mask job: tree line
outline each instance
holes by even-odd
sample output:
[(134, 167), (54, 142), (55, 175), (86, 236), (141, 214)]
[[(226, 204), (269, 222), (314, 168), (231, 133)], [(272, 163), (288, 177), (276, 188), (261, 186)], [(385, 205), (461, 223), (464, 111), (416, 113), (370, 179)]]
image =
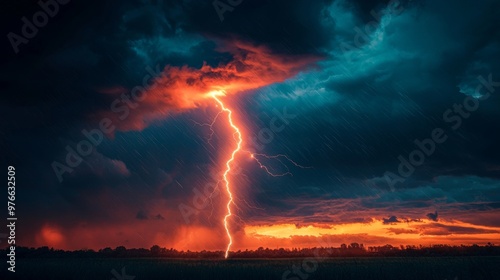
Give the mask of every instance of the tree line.
[[(230, 258), (293, 258), (318, 257), (392, 257), (447, 256), (500, 256), (500, 247), (490, 243), (483, 246), (477, 245), (466, 245), (454, 246), (442, 244), (427, 246), (404, 245), (396, 246), (389, 245), (365, 247), (363, 244), (355, 243), (343, 244), (337, 247), (290, 248), (292, 249), (280, 248), (273, 249), (260, 247), (255, 250), (240, 250), (230, 252)], [(119, 246), (113, 249), (109, 247), (98, 250), (86, 249), (76, 250), (72, 251), (50, 248), (46, 246), (37, 248), (19, 247), (16, 248), (16, 255), (20, 258), (65, 258), (69, 257), (82, 258), (96, 258), (100, 257), (109, 258), (149, 258), (153, 257), (168, 258), (190, 258), (215, 259), (224, 257), (224, 251), (209, 251), (205, 250), (199, 251), (181, 251), (171, 248), (166, 248), (155, 245), (148, 249), (144, 248), (127, 248), (123, 246)], [(1, 250), (6, 253), (6, 249)]]

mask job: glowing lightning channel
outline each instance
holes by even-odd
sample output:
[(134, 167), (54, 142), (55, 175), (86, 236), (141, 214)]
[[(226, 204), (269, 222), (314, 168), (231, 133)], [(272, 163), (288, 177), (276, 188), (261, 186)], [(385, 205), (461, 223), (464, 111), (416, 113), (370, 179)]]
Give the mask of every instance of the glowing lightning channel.
[[(216, 116), (212, 122), (207, 124), (203, 124), (195, 123), (201, 126), (208, 126), (210, 130), (209, 144), (215, 132), (213, 126), (219, 116), (223, 112), (227, 112), (229, 124), (234, 131), (233, 133), (233, 137), (237, 142), (236, 148), (232, 151), (231, 156), (226, 163), (226, 169), (223, 175), (223, 180), (225, 183), (226, 189), (229, 199), (226, 206), (227, 210), (227, 214), (225, 215), (223, 220), (225, 229), (229, 240), (225, 253), (225, 258), (228, 258), (229, 251), (232, 245), (232, 238), (228, 223), (228, 219), (232, 216), (231, 205), (234, 204), (234, 198), (231, 189), (231, 185), (228, 176), (231, 171), (231, 166), (238, 152), (240, 152), (242, 147), (243, 139), (241, 131), (235, 123), (232, 117), (234, 113), (217, 97), (226, 94), (222, 91), (214, 91), (209, 93), (210, 97), (212, 97), (222, 109)], [(250, 151), (242, 151), (250, 154), (250, 158), (256, 161), (262, 169), (266, 171), (270, 175), (274, 177), (280, 177), (288, 175), (293, 176), (288, 167), (280, 158), (283, 158), (297, 167), (302, 168), (313, 168), (300, 165), (284, 154), (270, 155), (248, 152)], [(279, 174), (274, 173), (256, 157), (260, 157), (268, 159), (276, 159), (286, 168), (286, 172)], [(250, 207), (250, 205), (244, 199), (243, 201)]]
[(224, 103), (216, 96), (221, 92), (215, 92), (210, 96), (221, 106), (222, 110), (228, 113), (228, 117), (229, 123), (234, 131), (233, 138), (236, 134), (237, 138), (237, 147), (232, 151), (230, 159), (226, 163), (226, 169), (223, 175), (227, 193), (229, 197), (227, 204), (227, 213), (224, 218), (224, 225), (229, 241), (226, 249), (225, 256), (226, 260), (228, 257), (229, 251), (232, 244), (232, 237), (228, 225), (228, 220), (232, 215), (231, 209), (231, 205), (233, 202), (233, 196), (231, 191), (230, 182), (228, 178), (228, 175), (231, 170), (231, 164), (235, 159), (236, 154), (241, 150), (242, 142), (242, 135), (239, 129), (235, 124), (232, 118), (232, 111), (226, 107), (225, 107)]

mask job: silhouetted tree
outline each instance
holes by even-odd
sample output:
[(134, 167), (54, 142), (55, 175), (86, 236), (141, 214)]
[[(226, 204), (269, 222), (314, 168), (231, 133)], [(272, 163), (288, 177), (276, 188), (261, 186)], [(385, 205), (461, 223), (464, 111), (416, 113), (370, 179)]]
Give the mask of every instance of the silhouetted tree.
[(151, 255), (155, 256), (159, 256), (160, 254), (161, 249), (160, 246), (156, 245), (155, 245), (150, 248), (151, 254)]

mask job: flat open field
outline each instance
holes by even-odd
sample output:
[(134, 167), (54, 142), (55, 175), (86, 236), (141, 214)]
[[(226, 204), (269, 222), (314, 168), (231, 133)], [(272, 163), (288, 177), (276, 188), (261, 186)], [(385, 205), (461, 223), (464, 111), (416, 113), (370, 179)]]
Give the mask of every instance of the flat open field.
[[(447, 280), (459, 279), (500, 279), (500, 257), (417, 257), (415, 258), (348, 258), (320, 259), (316, 262), (308, 262), (314, 259), (252, 259), (218, 260), (196, 260), (152, 258), (148, 259), (77, 259), (73, 258), (59, 259), (30, 259), (18, 260), (16, 267), (15, 279), (83, 279), (87, 280), (108, 279), (124, 280), (157, 279), (194, 279), (198, 280), (207, 279), (235, 279), (239, 280), (252, 279), (291, 279), (295, 280), (306, 279), (392, 279), (396, 280), (407, 279), (424, 280), (431, 279)], [(0, 275), (7, 275), (9, 280), (14, 273), (8, 272), (4, 269)], [(292, 273), (293, 267), (302, 267), (298, 273)], [(284, 273), (290, 269), (290, 274)]]

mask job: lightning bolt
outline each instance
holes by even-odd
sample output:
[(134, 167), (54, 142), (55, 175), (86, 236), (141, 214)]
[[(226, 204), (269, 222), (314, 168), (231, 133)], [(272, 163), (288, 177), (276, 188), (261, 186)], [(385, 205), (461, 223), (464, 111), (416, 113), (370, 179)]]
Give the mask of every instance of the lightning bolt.
[(242, 142), (242, 135), (239, 128), (235, 124), (232, 117), (232, 111), (226, 107), (222, 101), (216, 96), (221, 94), (220, 92), (216, 92), (212, 94), (212, 98), (219, 104), (223, 111), (227, 112), (229, 123), (231, 127), (234, 130), (233, 139), (236, 135), (236, 139), (237, 144), (235, 149), (232, 151), (231, 156), (226, 163), (226, 169), (223, 175), (223, 179), (225, 183), (226, 191), (228, 195), (229, 199), (226, 206), (227, 212), (223, 220), (225, 229), (229, 240), (225, 253), (225, 258), (228, 258), (229, 251), (232, 244), (232, 238), (231, 233), (229, 229), (228, 223), (228, 219), (232, 216), (231, 207), (232, 202), (233, 204), (233, 196), (231, 191), (230, 182), (228, 176), (231, 170), (231, 165), (234, 160), (237, 153), (241, 150)]
[[(219, 115), (223, 112), (227, 113), (229, 125), (233, 131), (233, 138), (236, 142), (236, 146), (232, 152), (230, 157), (226, 162), (226, 168), (223, 174), (223, 180), (225, 184), (226, 192), (229, 198), (226, 205), (227, 211), (223, 220), (224, 226), (228, 240), (228, 244), (225, 253), (225, 257), (227, 260), (233, 241), (231, 233), (229, 229), (229, 218), (233, 215), (231, 205), (235, 202), (231, 188), (231, 184), (229, 177), (232, 165), (238, 153), (242, 151), (249, 154), (251, 159), (255, 160), (259, 164), (260, 168), (266, 171), (270, 176), (277, 177), (292, 175), (288, 167), (280, 158), (284, 158), (295, 166), (301, 168), (313, 168), (300, 165), (285, 155), (281, 154), (271, 156), (264, 154), (254, 153), (242, 150), (243, 138), (241, 131), (233, 118), (233, 113), (231, 109), (229, 109), (219, 97), (225, 95), (225, 91), (214, 91), (209, 93), (209, 96), (220, 106), (221, 110), (216, 116), (212, 122), (208, 124), (196, 124), (204, 126), (209, 126), (211, 132), (209, 140), (211, 139), (214, 133), (213, 126)], [(260, 161), (258, 157), (277, 160), (286, 168), (286, 172), (277, 174), (272, 172), (269, 168)], [(246, 200), (242, 200), (247, 204)]]

